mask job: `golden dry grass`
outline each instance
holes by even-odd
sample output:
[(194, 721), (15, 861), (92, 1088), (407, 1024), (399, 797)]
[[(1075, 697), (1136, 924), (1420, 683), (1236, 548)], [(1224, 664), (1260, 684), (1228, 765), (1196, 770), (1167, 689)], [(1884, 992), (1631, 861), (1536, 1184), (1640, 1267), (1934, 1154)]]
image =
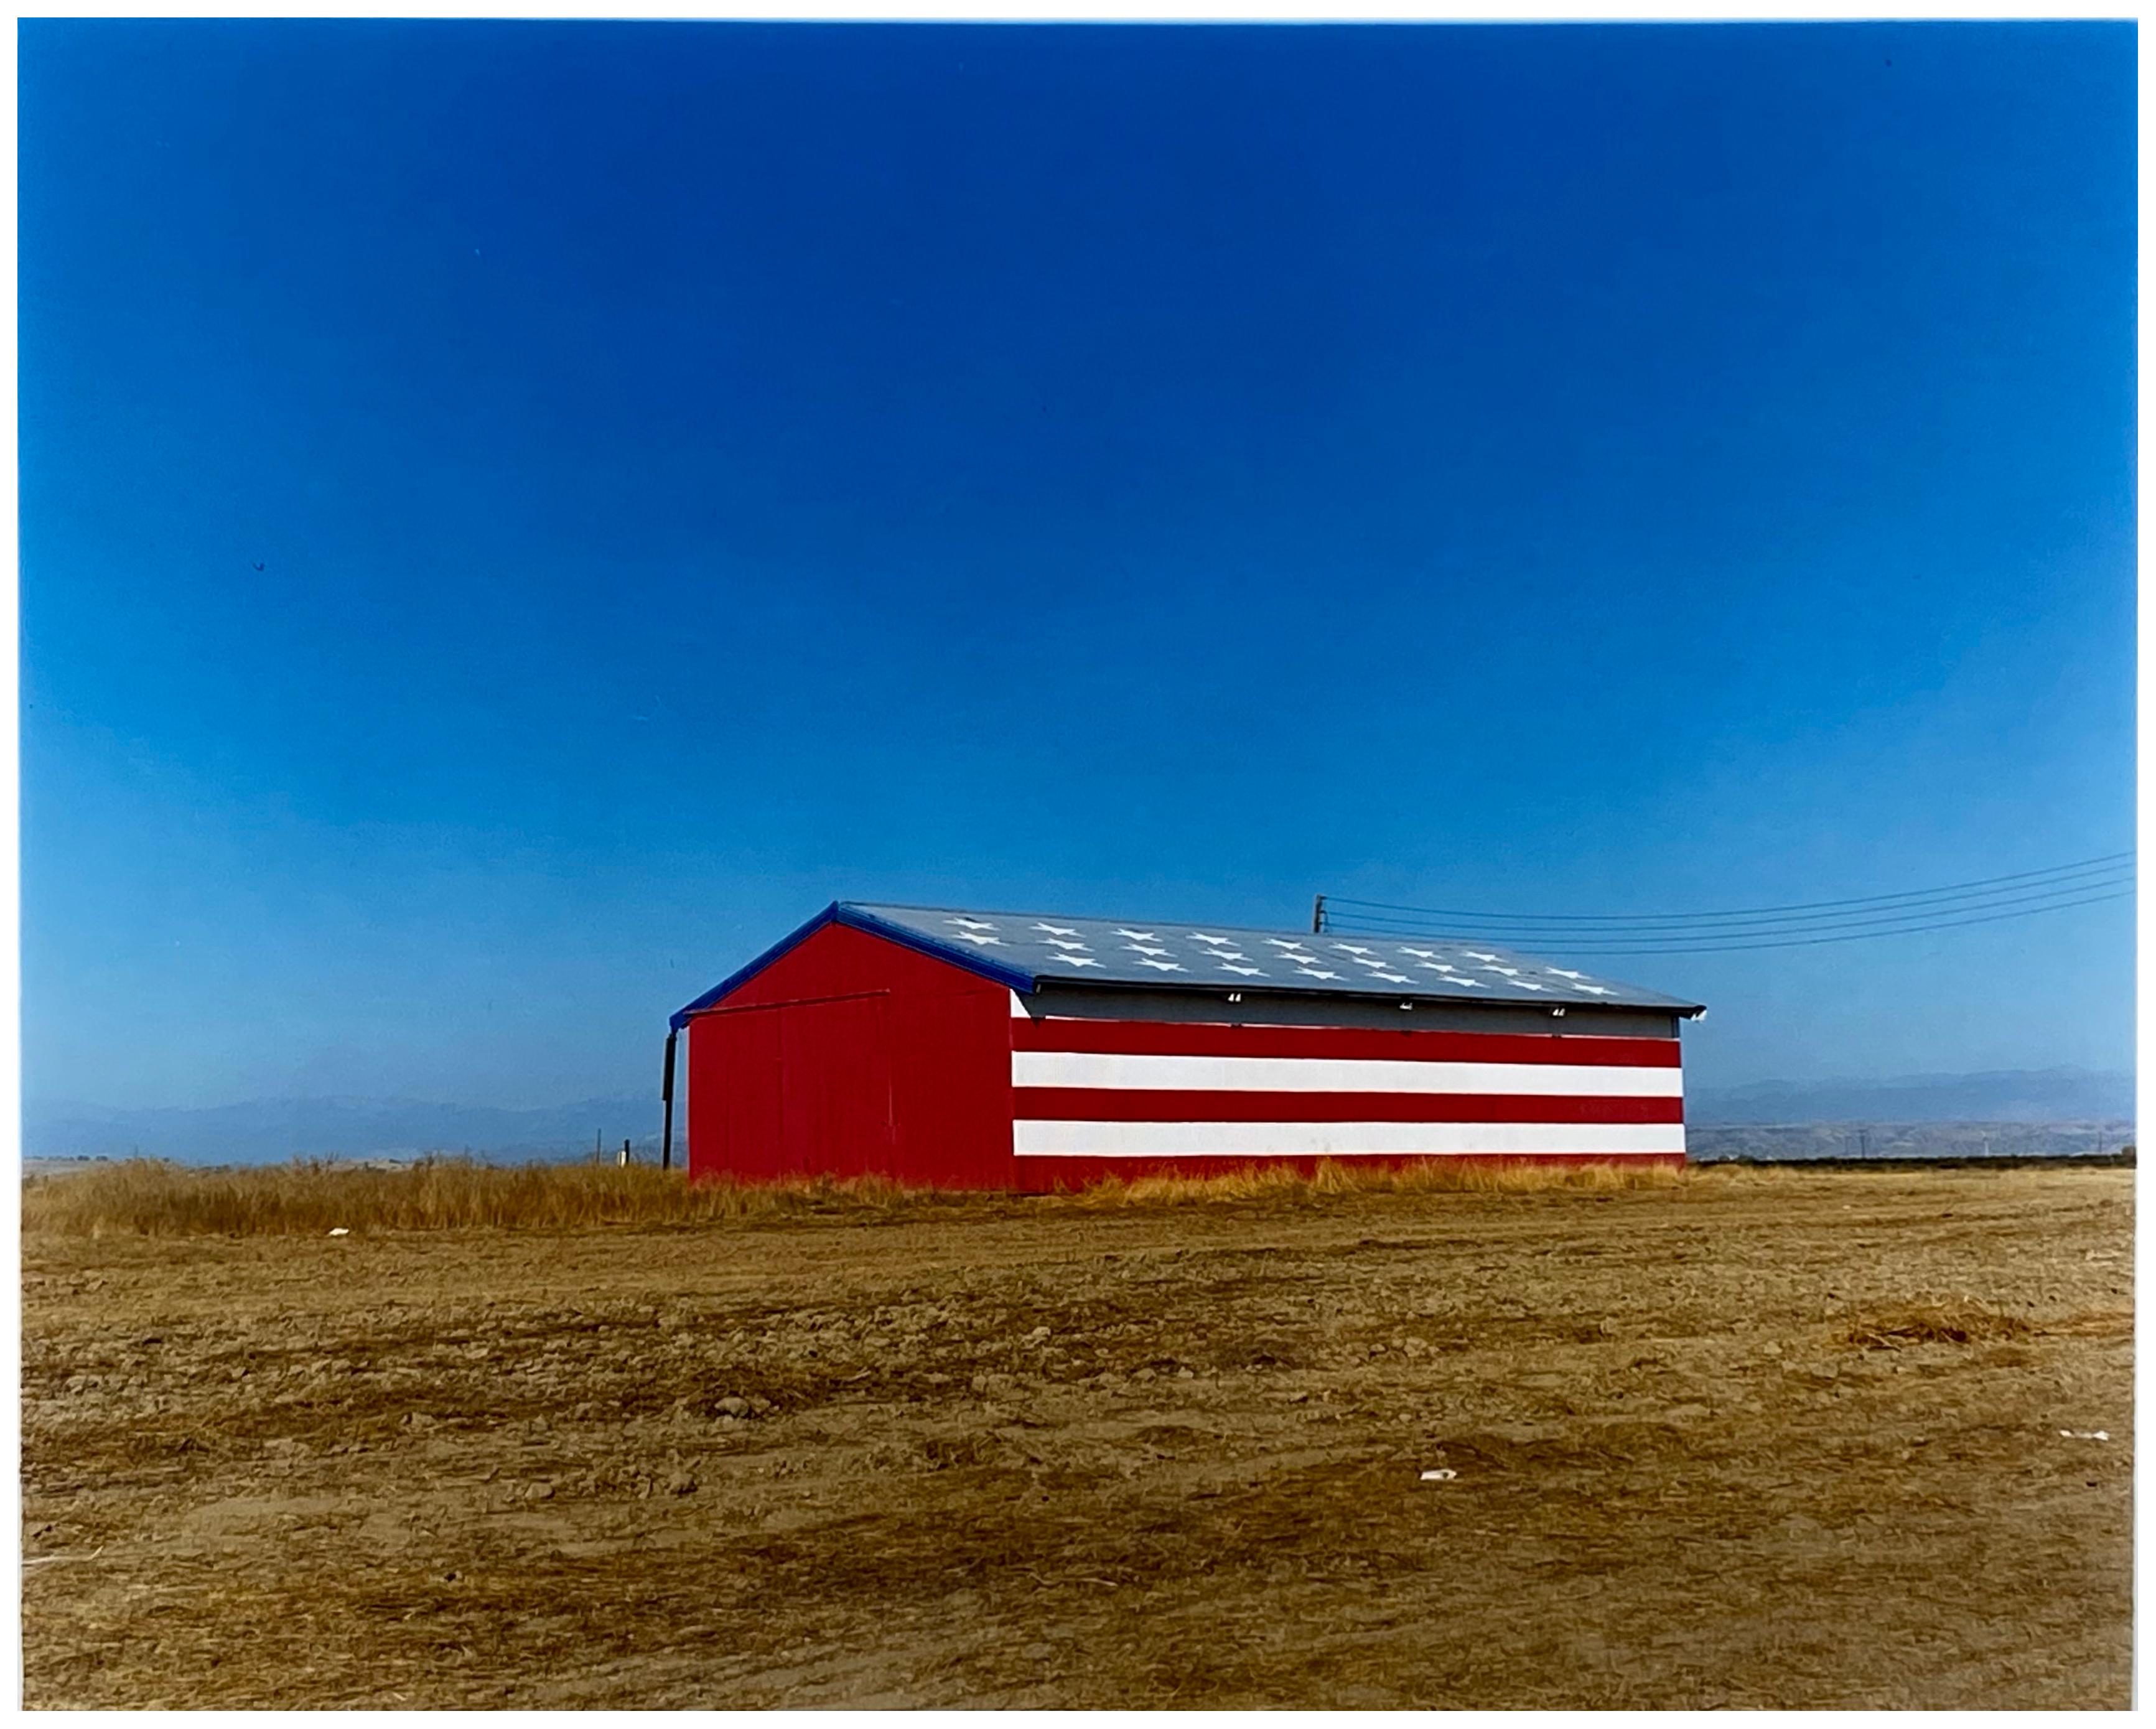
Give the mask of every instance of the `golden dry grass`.
[(1839, 1337), (1841, 1343), (1868, 1350), (1892, 1350), (1915, 1344), (1962, 1343), (2027, 1339), (2036, 1331), (2030, 1321), (1971, 1299), (1907, 1303), (1853, 1321)]
[(146, 1236), (321, 1234), (340, 1229), (353, 1232), (488, 1229), (572, 1229), (603, 1227), (711, 1224), (763, 1216), (836, 1210), (879, 1212), (921, 1195), (879, 1177), (783, 1183), (687, 1183), (678, 1172), (587, 1163), (495, 1167), (464, 1159), (439, 1158), (386, 1169), (311, 1159), (273, 1167), (193, 1169), (158, 1161), (130, 1160), (86, 1171), (28, 1177), (23, 1197), (23, 1229), (80, 1235), (136, 1234)]
[(1631, 1188), (1675, 1187), (1693, 1179), (1692, 1167), (1642, 1161), (1626, 1162), (1537, 1163), (1522, 1161), (1447, 1159), (1391, 1167), (1358, 1165), (1322, 1159), (1310, 1175), (1283, 1164), (1255, 1164), (1239, 1172), (1199, 1177), (1157, 1176), (1104, 1182), (1084, 1191), (1079, 1199), (1090, 1205), (1137, 1205), (1250, 1202), (1295, 1205), (1334, 1195), (1383, 1193), (1607, 1192)]
[[(24, 1231), (87, 1236), (281, 1235), (474, 1229), (572, 1229), (609, 1227), (709, 1226), (827, 1213), (871, 1221), (931, 1208), (992, 1211), (1013, 1198), (910, 1187), (882, 1177), (690, 1183), (679, 1172), (588, 1163), (495, 1167), (460, 1158), (432, 1158), (390, 1168), (309, 1159), (273, 1167), (192, 1168), (160, 1161), (134, 1160), (25, 1179), (22, 1205)], [(1312, 1175), (1272, 1165), (1202, 1178), (1153, 1177), (1103, 1182), (1073, 1195), (1029, 1197), (1023, 1205), (1095, 1208), (1223, 1204), (1312, 1205), (1333, 1197), (1373, 1193), (1594, 1192), (1675, 1185), (1691, 1180), (1691, 1172), (1665, 1165), (1540, 1165), (1453, 1161), (1382, 1169), (1322, 1162)]]

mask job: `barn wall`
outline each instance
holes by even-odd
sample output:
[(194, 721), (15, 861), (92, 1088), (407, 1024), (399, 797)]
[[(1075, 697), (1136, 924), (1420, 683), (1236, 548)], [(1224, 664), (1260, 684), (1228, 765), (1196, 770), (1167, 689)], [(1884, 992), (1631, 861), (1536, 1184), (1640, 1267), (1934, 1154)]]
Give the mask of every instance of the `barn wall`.
[(1014, 998), (1011, 1019), (1014, 1162), (1021, 1186), (1035, 1189), (1078, 1186), (1106, 1174), (1137, 1175), (1169, 1170), (1196, 1176), (1265, 1162), (1311, 1169), (1320, 1158), (1391, 1164), (1427, 1159), (1682, 1162), (1685, 1155), (1680, 1044), (1676, 1039), (1090, 1018), (1037, 1018)]
[(885, 1173), (908, 1182), (957, 1187), (1009, 1187), (1013, 1183), (1008, 989), (962, 969), (845, 926), (827, 924), (688, 1023), (687, 1167), (693, 1178), (726, 1172), (752, 1179), (802, 1173)]

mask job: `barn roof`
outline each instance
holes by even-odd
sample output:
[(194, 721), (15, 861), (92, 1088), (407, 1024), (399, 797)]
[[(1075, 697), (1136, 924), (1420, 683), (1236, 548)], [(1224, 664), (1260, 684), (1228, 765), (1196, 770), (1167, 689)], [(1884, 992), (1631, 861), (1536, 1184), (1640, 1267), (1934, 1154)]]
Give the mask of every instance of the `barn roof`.
[(809, 923), (672, 1017), (674, 1025), (718, 1001), (818, 928), (834, 921), (886, 937), (1030, 993), (1049, 980), (1142, 987), (1199, 988), (1419, 1000), (1642, 1008), (1690, 1016), (1700, 1005), (1471, 939), (1400, 938), (1260, 930), (1224, 925), (976, 911), (866, 903), (836, 903)]

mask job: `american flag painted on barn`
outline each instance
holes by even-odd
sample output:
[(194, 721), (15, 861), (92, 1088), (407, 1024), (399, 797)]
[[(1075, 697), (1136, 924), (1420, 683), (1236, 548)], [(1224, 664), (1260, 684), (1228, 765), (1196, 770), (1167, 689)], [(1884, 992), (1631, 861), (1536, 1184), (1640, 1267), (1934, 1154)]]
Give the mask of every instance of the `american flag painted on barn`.
[(1038, 1016), (1012, 993), (1013, 1153), (1020, 1159), (1409, 1158), (1430, 1156), (1682, 1158), (1685, 1151), (1680, 1044), (1672, 1039)]
[(1306, 1170), (1322, 1160), (1684, 1161), (1680, 1023), (1702, 1012), (1699, 1004), (1472, 939), (1353, 937), (1180, 923), (836, 902), (671, 1017), (686, 1050), (690, 1167), (693, 1177), (876, 1172), (934, 1186), (1053, 1190), (1158, 1172), (1197, 1177), (1276, 1162)]

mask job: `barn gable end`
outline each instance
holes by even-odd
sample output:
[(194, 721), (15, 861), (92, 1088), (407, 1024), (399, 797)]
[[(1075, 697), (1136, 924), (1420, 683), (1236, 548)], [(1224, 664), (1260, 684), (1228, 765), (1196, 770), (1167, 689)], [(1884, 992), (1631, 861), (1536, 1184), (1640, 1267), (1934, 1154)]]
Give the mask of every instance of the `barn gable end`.
[(750, 1180), (801, 1174), (888, 1174), (906, 1182), (953, 1187), (1008, 1187), (1013, 1183), (1007, 985), (849, 925), (824, 919), (750, 969), (740, 981), (682, 1012), (686, 1032), (688, 1165), (692, 1177), (728, 1173)]

